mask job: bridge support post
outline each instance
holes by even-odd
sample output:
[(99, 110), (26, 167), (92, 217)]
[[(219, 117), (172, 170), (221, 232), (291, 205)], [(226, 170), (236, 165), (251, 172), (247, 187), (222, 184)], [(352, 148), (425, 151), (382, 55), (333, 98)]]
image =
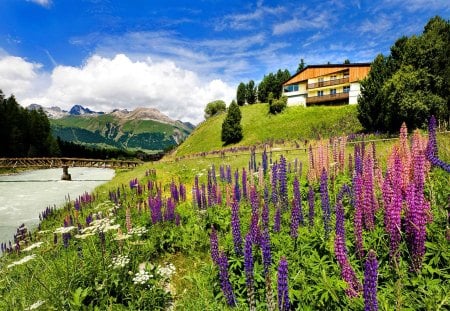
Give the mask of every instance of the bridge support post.
[(62, 166), (63, 170), (63, 174), (61, 178), (62, 180), (66, 180), (70, 181), (71, 180), (71, 176), (68, 172), (68, 167), (67, 165), (64, 165)]

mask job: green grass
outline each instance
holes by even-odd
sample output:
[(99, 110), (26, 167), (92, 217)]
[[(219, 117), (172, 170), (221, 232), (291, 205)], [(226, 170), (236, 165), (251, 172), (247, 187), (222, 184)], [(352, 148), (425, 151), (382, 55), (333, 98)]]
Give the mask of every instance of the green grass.
[[(225, 147), (238, 146), (249, 146), (271, 141), (284, 140), (294, 140), (317, 139), (321, 137), (339, 136), (345, 133), (354, 133), (363, 130), (356, 116), (356, 106), (322, 107), (308, 107), (294, 106), (288, 107), (281, 113), (277, 115), (272, 115), (268, 113), (268, 104), (256, 104), (254, 105), (241, 107), (242, 118), (241, 123), (243, 130), (243, 139), (237, 144)], [(220, 149), (224, 147), (221, 138), (221, 129), (225, 114), (222, 114), (211, 118), (200, 124), (179, 148), (177, 149), (176, 156), (181, 156), (196, 153)]]

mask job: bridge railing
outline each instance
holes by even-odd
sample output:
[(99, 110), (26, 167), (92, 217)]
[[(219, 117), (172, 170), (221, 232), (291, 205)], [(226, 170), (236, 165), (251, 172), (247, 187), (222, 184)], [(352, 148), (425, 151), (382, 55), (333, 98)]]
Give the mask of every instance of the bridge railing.
[(106, 160), (102, 159), (68, 158), (56, 158), (51, 157), (47, 158), (0, 158), (0, 168), (7, 168), (30, 167), (38, 167), (42, 168), (49, 167), (47, 168), (67, 166), (72, 167), (87, 167), (110, 168), (134, 168), (144, 163), (140, 161), (119, 160), (109, 159)]

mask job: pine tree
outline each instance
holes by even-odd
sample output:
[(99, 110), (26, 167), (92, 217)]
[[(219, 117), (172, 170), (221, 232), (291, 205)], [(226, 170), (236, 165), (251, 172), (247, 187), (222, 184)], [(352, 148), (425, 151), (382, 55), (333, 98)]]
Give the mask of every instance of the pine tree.
[(237, 99), (237, 103), (239, 106), (243, 106), (245, 104), (246, 98), (247, 89), (245, 84), (242, 81), (238, 86), (237, 90), (237, 94), (236, 99)]
[(242, 128), (240, 123), (241, 119), (241, 113), (239, 107), (235, 101), (232, 101), (228, 109), (228, 112), (222, 125), (222, 129), (221, 138), (225, 145), (238, 142), (243, 138), (242, 132)]

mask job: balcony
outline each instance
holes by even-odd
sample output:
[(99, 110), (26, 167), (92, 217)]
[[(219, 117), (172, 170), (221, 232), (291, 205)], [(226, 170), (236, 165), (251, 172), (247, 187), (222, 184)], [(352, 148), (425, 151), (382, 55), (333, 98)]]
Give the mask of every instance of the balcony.
[(307, 85), (307, 88), (310, 89), (322, 87), (332, 86), (335, 85), (347, 83), (349, 82), (349, 77), (344, 77), (344, 78), (318, 82), (314, 83), (311, 83)]
[(320, 96), (307, 97), (306, 99), (306, 103), (307, 105), (311, 105), (319, 103), (330, 102), (338, 101), (347, 100), (349, 99), (349, 95), (348, 91), (343, 93), (339, 93), (326, 95)]

